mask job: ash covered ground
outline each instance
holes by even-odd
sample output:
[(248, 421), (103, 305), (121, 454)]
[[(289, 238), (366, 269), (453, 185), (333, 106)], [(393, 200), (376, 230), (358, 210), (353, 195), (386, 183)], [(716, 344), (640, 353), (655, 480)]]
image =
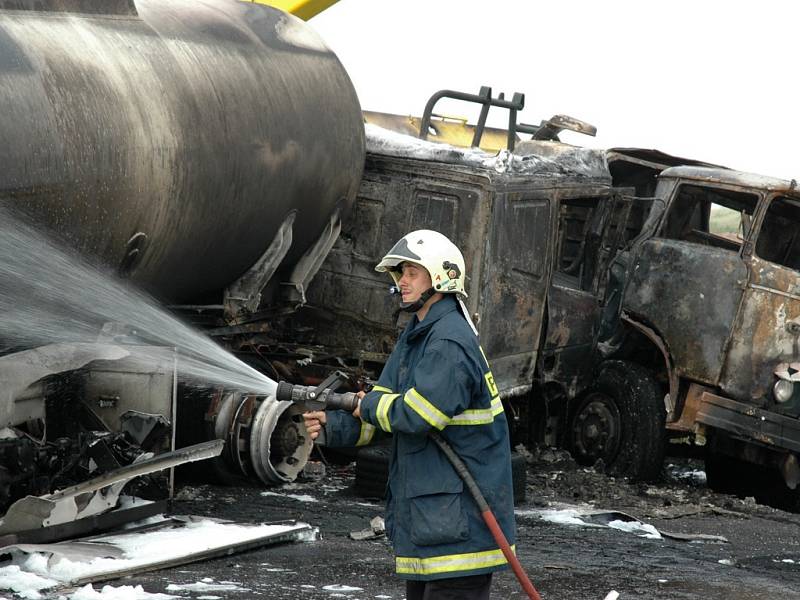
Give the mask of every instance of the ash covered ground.
[[(635, 484), (575, 465), (567, 453), (548, 449), (528, 453), (527, 500), (517, 506), (518, 556), (544, 600), (602, 599), (615, 589), (621, 598), (726, 599), (800, 598), (800, 516), (706, 489), (701, 462), (689, 459), (671, 460), (660, 484)], [(354, 542), (348, 533), (369, 528), (370, 520), (382, 513), (382, 502), (358, 497), (353, 488), (353, 464), (342, 466), (329, 465), (322, 480), (292, 483), (268, 490), (252, 487), (183, 486), (172, 505), (175, 514), (194, 514), (251, 522), (299, 519), (320, 528), (320, 539), (314, 542), (280, 545), (115, 581), (114, 586), (141, 584), (145, 590), (189, 598), (360, 599), (404, 599), (404, 585), (394, 577), (391, 548), (383, 538)], [(623, 512), (641, 521), (609, 527), (594, 523), (576, 524), (577, 514), (591, 510)], [(525, 598), (510, 570), (495, 577), (492, 598)], [(666, 535), (713, 536), (693, 541), (675, 539)]]

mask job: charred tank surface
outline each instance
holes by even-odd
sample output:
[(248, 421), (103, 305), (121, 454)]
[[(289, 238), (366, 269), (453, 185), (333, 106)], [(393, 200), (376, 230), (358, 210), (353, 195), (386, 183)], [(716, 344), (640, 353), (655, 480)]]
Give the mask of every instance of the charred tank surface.
[(0, 0), (0, 200), (27, 209), (43, 226), (54, 230), (82, 253), (102, 261), (163, 299), (182, 303), (212, 297), (245, 272), (264, 253), (289, 215), (296, 210), (291, 246), (282, 264), (289, 267), (322, 234), (336, 211), (346, 212), (352, 204), (363, 168), (364, 144), (360, 107), (351, 82), (337, 58), (302, 20), (265, 6), (231, 0), (145, 0), (108, 2), (85, 0)]

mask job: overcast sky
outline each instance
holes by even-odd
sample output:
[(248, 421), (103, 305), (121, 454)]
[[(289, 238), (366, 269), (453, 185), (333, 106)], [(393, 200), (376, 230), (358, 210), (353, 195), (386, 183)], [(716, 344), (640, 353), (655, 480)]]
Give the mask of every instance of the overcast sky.
[[(800, 11), (791, 0), (656, 2), (637, 1), (433, 0), (343, 0), (309, 22), (337, 54), (351, 76), (364, 109), (420, 116), (430, 94), (445, 88), (477, 93), (481, 85), (491, 85), (494, 94), (524, 92), (527, 100), (520, 121), (532, 124), (561, 112), (596, 125), (599, 134), (594, 139), (572, 133), (561, 137), (564, 141), (599, 147), (645, 147), (754, 172), (787, 178), (800, 177), (796, 145), (800, 139), (797, 84), (800, 61)], [(476, 119), (477, 109), (462, 104), (442, 105), (441, 112)], [(498, 112), (500, 125), (508, 113)]]

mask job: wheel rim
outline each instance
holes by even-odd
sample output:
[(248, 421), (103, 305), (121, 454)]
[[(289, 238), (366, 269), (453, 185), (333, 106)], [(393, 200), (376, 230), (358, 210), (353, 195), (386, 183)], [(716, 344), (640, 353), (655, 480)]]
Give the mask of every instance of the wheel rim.
[(587, 397), (581, 404), (573, 420), (571, 433), (572, 439), (572, 447), (576, 455), (575, 459), (581, 464), (593, 465), (601, 458), (607, 465), (612, 463), (619, 450), (621, 435), (621, 420), (618, 407), (612, 398), (604, 394), (597, 392)]
[(306, 463), (313, 447), (313, 443), (305, 428), (303, 417), (303, 408), (288, 401), (278, 401), (273, 397), (267, 397), (262, 401), (253, 418), (250, 434), (250, 456), (254, 471), (261, 481), (267, 485), (294, 481)]

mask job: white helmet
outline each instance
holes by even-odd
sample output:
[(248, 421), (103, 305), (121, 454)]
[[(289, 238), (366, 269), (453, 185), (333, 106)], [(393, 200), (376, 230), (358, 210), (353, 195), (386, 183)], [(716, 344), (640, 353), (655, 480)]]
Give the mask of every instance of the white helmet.
[(379, 272), (388, 272), (398, 286), (401, 274), (398, 266), (404, 262), (415, 263), (425, 268), (430, 275), (434, 292), (457, 294), (465, 298), (467, 297), (464, 286), (466, 271), (462, 253), (447, 237), (438, 232), (430, 230), (417, 230), (406, 235), (396, 243), (375, 268)]

